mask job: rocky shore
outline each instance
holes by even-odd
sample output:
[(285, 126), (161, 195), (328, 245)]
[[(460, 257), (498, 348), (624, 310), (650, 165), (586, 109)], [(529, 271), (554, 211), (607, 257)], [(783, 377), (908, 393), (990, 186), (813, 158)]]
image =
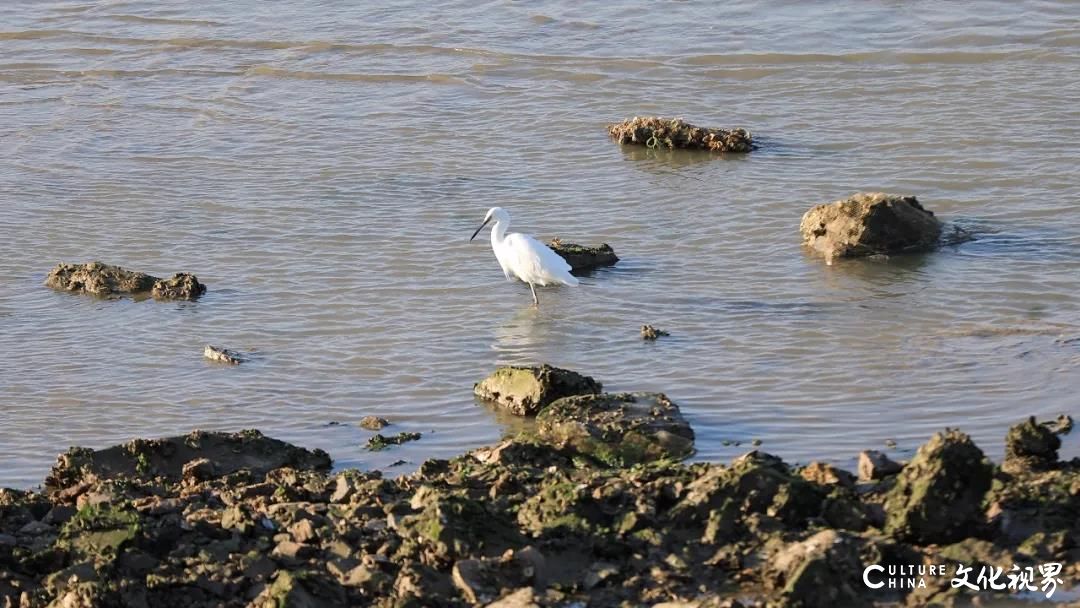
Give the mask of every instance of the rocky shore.
[[(523, 435), (447, 460), (426, 460), (414, 474), (388, 480), (378, 471), (331, 471), (330, 457), (247, 431), (235, 434), (201, 433), (161, 440), (138, 440), (97, 452), (76, 447), (61, 455), (41, 491), (0, 490), (0, 607), (421, 606), (658, 606), (662, 607), (968, 605), (971, 599), (1017, 598), (1016, 590), (976, 591), (951, 585), (958, 564), (971, 568), (972, 584), (983, 567), (1033, 569), (1034, 600), (1045, 596), (1040, 564), (1062, 564), (1055, 583), (1058, 599), (1080, 580), (1080, 458), (1066, 463), (1057, 458), (1058, 436), (1072, 425), (1066, 417), (1051, 425), (1028, 420), (1009, 429), (1007, 459), (998, 467), (962, 432), (950, 429), (935, 435), (903, 466), (870, 454), (861, 479), (824, 462), (796, 469), (774, 456), (755, 450), (725, 464), (679, 462), (692, 448), (694, 434), (671, 401), (659, 394), (605, 394), (586, 377), (573, 377), (589, 394), (558, 397), (533, 385), (556, 368), (522, 368), (520, 383), (542, 403), (536, 435)], [(867, 566), (946, 566), (947, 576), (923, 576), (915, 587), (870, 589), (863, 579)]]

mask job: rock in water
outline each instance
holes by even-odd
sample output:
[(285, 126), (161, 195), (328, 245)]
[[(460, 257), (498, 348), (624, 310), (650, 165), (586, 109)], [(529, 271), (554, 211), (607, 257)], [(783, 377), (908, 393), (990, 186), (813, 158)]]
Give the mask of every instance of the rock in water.
[(1060, 440), (1053, 430), (1044, 424), (1038, 424), (1033, 416), (1024, 422), (1011, 427), (1006, 436), (1005, 460), (1002, 465), (1002, 469), (1011, 473), (1030, 470), (1044, 470), (1052, 467), (1058, 461), (1058, 450), (1061, 444)]
[(204, 357), (209, 360), (233, 365), (238, 365), (244, 362), (245, 358), (240, 353), (231, 350), (210, 345), (206, 345), (204, 349)]
[(640, 333), (643, 340), (650, 341), (654, 341), (660, 337), (671, 335), (667, 332), (647, 324), (641, 326)]
[(615, 265), (619, 260), (612, 247), (605, 243), (597, 247), (590, 247), (572, 243), (564, 243), (557, 238), (549, 242), (548, 246), (571, 266), (571, 271), (583, 271), (605, 266)]
[(100, 296), (137, 293), (150, 291), (158, 279), (144, 273), (125, 270), (118, 266), (107, 265), (100, 262), (91, 262), (84, 264), (70, 264), (60, 263), (49, 273), (45, 284), (50, 287), (63, 290), (82, 292)]
[(45, 284), (56, 289), (86, 293), (103, 297), (142, 294), (149, 292), (151, 296), (157, 299), (173, 299), (194, 300), (204, 293), (206, 289), (193, 274), (179, 273), (168, 279), (162, 279), (143, 273), (126, 270), (118, 266), (108, 265), (96, 261), (84, 264), (58, 264), (48, 275)]
[(156, 299), (171, 300), (193, 300), (199, 297), (206, 291), (206, 287), (200, 283), (194, 275), (187, 273), (178, 273), (169, 279), (162, 279), (155, 282), (150, 294)]
[(588, 456), (608, 466), (617, 467), (664, 458), (682, 459), (692, 454), (694, 447), (694, 433), (677, 406), (661, 393), (619, 393), (615, 394), (579, 395), (560, 399), (543, 409), (537, 417), (539, 436), (545, 440)]
[(749, 131), (739, 128), (729, 130), (723, 129), (696, 127), (681, 120), (656, 117), (635, 117), (622, 123), (609, 125), (608, 130), (611, 137), (621, 144), (638, 144), (653, 148), (680, 148), (709, 150), (719, 152), (749, 152), (755, 148)]
[(927, 544), (952, 542), (966, 537), (983, 516), (982, 501), (991, 484), (993, 467), (979, 448), (973, 443), (968, 435), (952, 430), (934, 435), (927, 443), (920, 447), (912, 461), (903, 469), (894, 488), (889, 492), (886, 502), (886, 532), (901, 539)]
[(390, 424), (389, 420), (384, 418), (372, 415), (367, 415), (360, 420), (359, 425), (362, 428), (373, 431), (379, 431)]
[(799, 226), (804, 243), (824, 256), (829, 264), (836, 258), (930, 250), (937, 246), (942, 230), (941, 222), (932, 213), (921, 206), (914, 196), (901, 196), (882, 193), (857, 193), (847, 199), (814, 207), (805, 213)]
[(481, 399), (493, 402), (520, 416), (534, 416), (544, 407), (556, 400), (567, 396), (599, 393), (603, 386), (592, 378), (572, 371), (544, 364), (539, 366), (527, 367), (508, 366), (500, 368), (483, 380), (474, 386), (474, 394)]

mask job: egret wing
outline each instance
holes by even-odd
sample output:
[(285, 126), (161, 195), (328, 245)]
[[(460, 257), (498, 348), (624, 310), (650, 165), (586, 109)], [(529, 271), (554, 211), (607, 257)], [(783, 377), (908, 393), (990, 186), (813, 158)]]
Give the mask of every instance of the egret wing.
[(578, 285), (578, 280), (570, 273), (571, 267), (564, 259), (542, 243), (530, 236), (517, 233), (512, 233), (506, 237), (506, 252), (511, 269), (518, 278), (526, 282), (542, 285), (547, 285), (553, 283), (562, 283), (568, 285)]

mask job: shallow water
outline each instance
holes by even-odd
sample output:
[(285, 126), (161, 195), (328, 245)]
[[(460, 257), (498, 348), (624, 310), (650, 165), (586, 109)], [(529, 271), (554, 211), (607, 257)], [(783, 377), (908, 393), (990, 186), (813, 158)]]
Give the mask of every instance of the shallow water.
[[(682, 406), (698, 434), (699, 459), (729, 459), (760, 438), (764, 449), (800, 463), (819, 457), (850, 465), (857, 452), (895, 438), (900, 458), (944, 426), (961, 427), (998, 459), (1006, 426), (1025, 416), (1080, 412), (1080, 301), (1080, 168), (1076, 161), (1080, 130), (1080, 43), (1075, 2), (792, 2), (533, 4), (508, 2), (415, 4), (135, 2), (22, 2), (0, 4), (0, 486), (39, 483), (57, 452), (71, 445), (104, 446), (133, 437), (249, 427), (331, 453), (339, 466), (409, 468), (493, 441), (518, 424), (473, 401), (471, 384), (499, 364), (549, 362), (591, 374), (613, 390), (663, 390)], [(912, 193), (942, 218), (976, 229), (980, 240), (930, 255), (825, 265), (801, 250), (797, 228), (806, 208), (860, 190)], [(506, 284), (486, 241), (467, 237), (494, 203), (511, 210), (517, 230), (584, 243), (611, 242), (624, 261), (584, 278), (579, 289), (543, 289), (538, 312), (524, 284)], [(157, 274), (191, 271), (210, 286), (198, 303), (107, 301), (51, 291), (41, 284), (53, 264), (97, 259)], [(619, 148), (606, 137), (604, 123), (644, 114), (678, 115), (694, 123), (751, 128), (764, 147), (745, 158)], [(370, 434), (354, 425), (365, 414), (382, 414), (423, 440), (373, 455), (361, 447)], [(200, 355), (205, 342), (253, 352), (256, 359), (236, 369), (208, 363)], [(646, 344), (637, 335), (642, 322), (667, 329), (673, 336)], [(1075, 435), (1062, 454), (1080, 455)]]

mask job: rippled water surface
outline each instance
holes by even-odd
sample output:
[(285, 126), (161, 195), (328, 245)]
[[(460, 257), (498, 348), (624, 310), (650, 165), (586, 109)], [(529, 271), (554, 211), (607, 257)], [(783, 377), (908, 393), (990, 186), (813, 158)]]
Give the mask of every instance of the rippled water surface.
[[(960, 426), (998, 459), (1006, 426), (1029, 414), (1079, 413), (1080, 337), (1080, 37), (1076, 2), (691, 2), (415, 3), (117, 1), (0, 3), (0, 486), (39, 483), (57, 452), (72, 444), (100, 447), (133, 437), (249, 427), (331, 453), (339, 466), (381, 467), (406, 459), (395, 471), (496, 440), (516, 424), (472, 399), (471, 384), (499, 364), (549, 362), (592, 374), (612, 390), (663, 390), (681, 405), (698, 433), (699, 459), (728, 459), (759, 438), (764, 449), (800, 463), (819, 457), (850, 465), (857, 452), (895, 438), (902, 458), (937, 429)], [(860, 190), (912, 193), (942, 218), (977, 230), (980, 240), (928, 255), (825, 265), (802, 251), (797, 228), (806, 208)], [(624, 260), (584, 278), (579, 288), (545, 289), (535, 311), (526, 285), (506, 283), (485, 239), (467, 240), (487, 208), (498, 203), (513, 212), (514, 228), (543, 237), (613, 245)], [(96, 259), (161, 275), (183, 270), (197, 274), (210, 289), (197, 303), (109, 301), (51, 291), (41, 284), (53, 264)], [(643, 114), (677, 115), (704, 125), (749, 127), (764, 145), (750, 156), (724, 158), (618, 147), (605, 135), (605, 123)], [(423, 440), (373, 455), (361, 447), (370, 434), (354, 425), (365, 414), (381, 414)], [(209, 363), (200, 356), (206, 342), (255, 353), (253, 361), (236, 369)], [(637, 334), (642, 322), (670, 330), (672, 337), (645, 344)], [(1062, 453), (1080, 455), (1075, 437)]]

